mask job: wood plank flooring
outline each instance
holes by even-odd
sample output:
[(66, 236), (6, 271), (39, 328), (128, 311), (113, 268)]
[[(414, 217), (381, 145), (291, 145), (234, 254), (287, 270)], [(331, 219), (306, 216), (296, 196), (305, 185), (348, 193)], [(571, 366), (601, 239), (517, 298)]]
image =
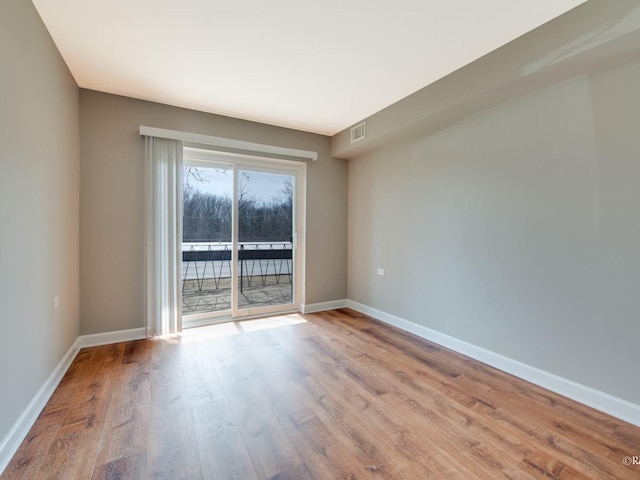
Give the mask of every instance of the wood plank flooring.
[(525, 479), (640, 479), (640, 465), (624, 465), (624, 457), (640, 456), (640, 429), (347, 309), (305, 315), (297, 314), (192, 329), (177, 337), (136, 341), (81, 350), (1, 479), (271, 479)]

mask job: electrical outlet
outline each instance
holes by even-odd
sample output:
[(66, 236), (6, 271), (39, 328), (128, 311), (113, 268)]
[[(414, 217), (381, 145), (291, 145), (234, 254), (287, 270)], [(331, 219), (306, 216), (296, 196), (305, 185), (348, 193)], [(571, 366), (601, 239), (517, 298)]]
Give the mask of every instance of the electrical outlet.
[(377, 275), (382, 276), (386, 275), (385, 274), (385, 272), (384, 268), (377, 268)]
[(53, 309), (57, 309), (59, 306), (59, 296), (57, 295), (52, 298), (52, 307)]

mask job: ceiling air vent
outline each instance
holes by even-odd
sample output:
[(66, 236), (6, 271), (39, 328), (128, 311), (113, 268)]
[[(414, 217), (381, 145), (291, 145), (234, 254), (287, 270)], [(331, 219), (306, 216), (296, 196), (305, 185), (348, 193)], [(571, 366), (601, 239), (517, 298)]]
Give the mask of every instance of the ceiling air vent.
[(350, 131), (351, 135), (351, 144), (352, 144), (365, 138), (366, 134), (366, 121), (364, 121), (352, 127)]

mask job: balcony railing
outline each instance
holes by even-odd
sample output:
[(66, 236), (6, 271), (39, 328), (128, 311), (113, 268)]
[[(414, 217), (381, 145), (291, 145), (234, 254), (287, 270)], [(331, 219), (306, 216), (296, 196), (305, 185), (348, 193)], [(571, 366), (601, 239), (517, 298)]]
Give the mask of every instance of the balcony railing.
[[(223, 242), (187, 242), (182, 244), (182, 280), (183, 314), (230, 309), (231, 303), (231, 278), (232, 244)], [(239, 262), (239, 296), (238, 301), (239, 307), (272, 305), (291, 302), (293, 277), (292, 248), (291, 242), (241, 242), (239, 246), (238, 258)]]

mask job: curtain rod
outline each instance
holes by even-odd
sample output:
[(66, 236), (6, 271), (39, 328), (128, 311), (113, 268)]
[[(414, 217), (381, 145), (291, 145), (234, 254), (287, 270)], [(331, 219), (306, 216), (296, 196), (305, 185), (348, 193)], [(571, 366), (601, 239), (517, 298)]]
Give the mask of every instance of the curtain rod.
[(318, 153), (314, 151), (310, 151), (250, 142), (220, 137), (159, 128), (140, 125), (140, 136), (149, 136), (170, 139), (234, 149), (241, 151), (264, 153), (309, 159), (316, 161), (318, 158)]

